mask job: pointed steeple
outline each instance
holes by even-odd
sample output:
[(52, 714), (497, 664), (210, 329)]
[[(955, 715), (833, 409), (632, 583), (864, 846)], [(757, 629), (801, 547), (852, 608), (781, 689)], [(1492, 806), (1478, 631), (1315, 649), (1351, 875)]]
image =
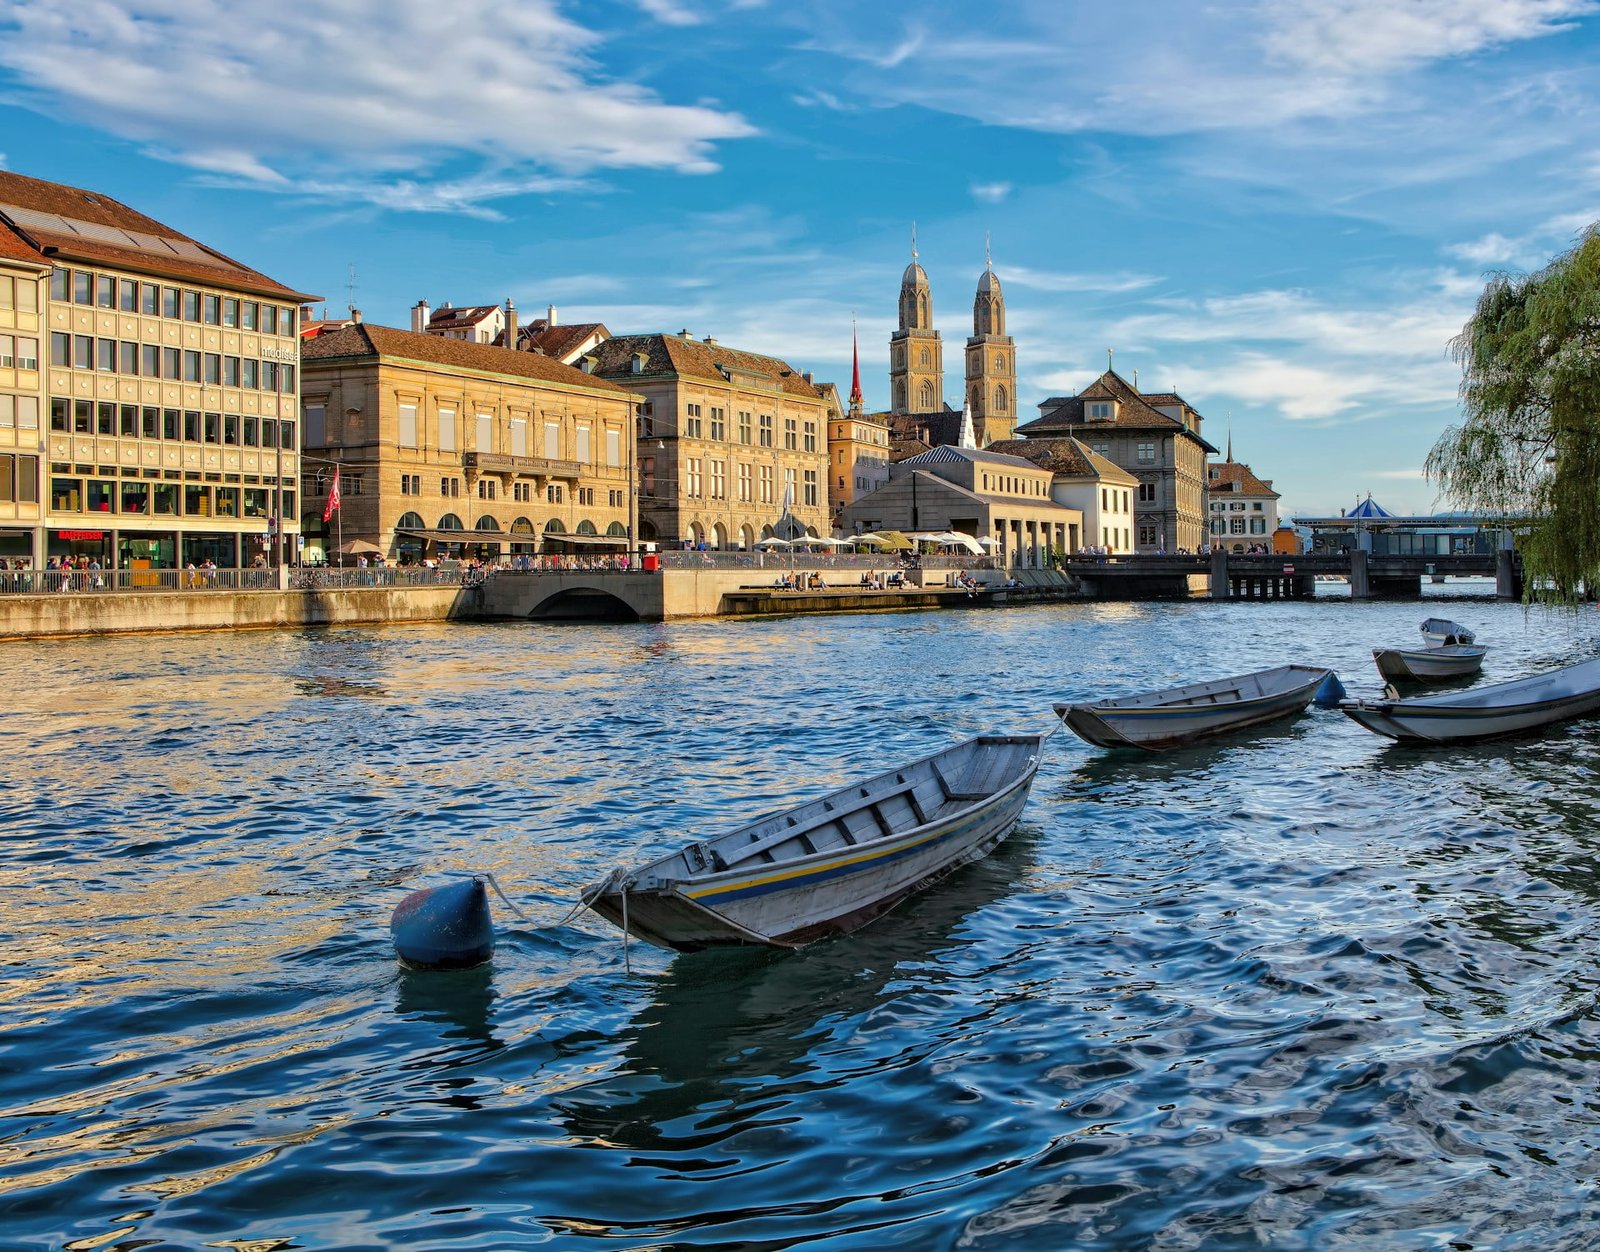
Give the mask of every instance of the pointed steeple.
[(964, 404), (958, 438), (958, 447), (976, 450), (977, 444), (972, 412), (972, 406), (970, 396)]
[(850, 408), (854, 412), (859, 412), (863, 402), (859, 369), (859, 355), (856, 328), (852, 318), (852, 382), (849, 397)]

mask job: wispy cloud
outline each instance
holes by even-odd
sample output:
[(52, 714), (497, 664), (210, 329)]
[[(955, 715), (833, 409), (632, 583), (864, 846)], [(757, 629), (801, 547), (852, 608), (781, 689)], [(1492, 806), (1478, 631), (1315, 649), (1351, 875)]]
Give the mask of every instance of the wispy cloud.
[(48, 0), (14, 0), (0, 9), (0, 58), (34, 108), (73, 115), (178, 162), (282, 190), (345, 196), (381, 205), (455, 211), (522, 188), (560, 189), (590, 170), (653, 167), (696, 173), (715, 170), (714, 143), (754, 133), (739, 115), (700, 105), (673, 105), (634, 84), (608, 81), (594, 60), (598, 37), (561, 15), (552, 0), (492, 0), (442, 7), (425, 0), (350, 0), (333, 6), (284, 6), (265, 23), (256, 8), (223, 0), (107, 0), (67, 7)]
[(1114, 293), (1130, 292), (1148, 288), (1162, 281), (1155, 276), (1127, 272), (1093, 273), (1070, 273), (1052, 272), (1008, 264), (1003, 268), (1002, 277), (1005, 284), (1053, 292), (1091, 292)]
[(663, 24), (675, 26), (693, 26), (702, 24), (705, 19), (702, 14), (675, 0), (634, 0), (641, 10)]
[(984, 203), (997, 204), (1006, 200), (1013, 190), (1013, 183), (1004, 181), (977, 183), (970, 186), (970, 192), (974, 198)]

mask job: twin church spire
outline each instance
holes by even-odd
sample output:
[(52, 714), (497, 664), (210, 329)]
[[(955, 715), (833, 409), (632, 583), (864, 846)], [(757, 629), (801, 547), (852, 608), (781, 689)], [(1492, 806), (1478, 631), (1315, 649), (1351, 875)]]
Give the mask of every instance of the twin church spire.
[[(1011, 437), (1016, 424), (1014, 343), (1005, 331), (1005, 305), (1000, 283), (994, 272), (986, 238), (984, 271), (979, 280), (973, 308), (973, 334), (966, 342), (964, 406), (969, 406), (978, 447)], [(899, 327), (890, 337), (891, 407), (896, 414), (928, 414), (945, 412), (942, 340), (934, 326), (931, 287), (918, 258), (913, 225), (911, 262), (903, 273), (899, 301)]]

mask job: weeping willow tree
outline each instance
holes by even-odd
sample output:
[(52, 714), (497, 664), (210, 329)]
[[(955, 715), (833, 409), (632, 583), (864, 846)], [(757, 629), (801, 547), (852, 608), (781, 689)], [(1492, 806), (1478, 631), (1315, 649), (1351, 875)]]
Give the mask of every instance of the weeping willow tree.
[(1600, 225), (1591, 225), (1574, 247), (1531, 275), (1495, 274), (1478, 300), (1475, 313), (1450, 346), (1464, 372), (1460, 391), (1464, 420), (1442, 434), (1427, 458), (1426, 469), (1450, 502), (1465, 509), (1527, 515), (1527, 527), (1517, 536), (1529, 598), (1572, 599), (1600, 587)]

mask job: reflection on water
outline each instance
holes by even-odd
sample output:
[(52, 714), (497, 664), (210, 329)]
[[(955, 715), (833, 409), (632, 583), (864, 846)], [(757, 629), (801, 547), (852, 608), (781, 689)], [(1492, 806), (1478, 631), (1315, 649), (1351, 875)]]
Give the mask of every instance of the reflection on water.
[[(998, 852), (861, 932), (794, 954), (668, 955), (569, 911), (581, 886), (605, 872), (974, 733), (1048, 728), (1051, 704), (1297, 661), (1334, 666), (1353, 694), (1380, 687), (1369, 649), (1410, 639), (1433, 604), (1129, 604), (653, 626), (435, 626), (55, 642), (0, 650), (14, 704), (0, 731), (14, 769), (0, 797), (8, 844), (0, 869), (8, 961), (0, 973), (0, 1244), (29, 1248), (672, 1246), (1295, 1248), (1592, 1246), (1600, 1237), (1589, 1199), (1600, 1051), (1593, 935), (1600, 932), (1599, 722), (1531, 738), (1433, 752), (1387, 744), (1327, 709), (1170, 756), (1101, 752), (1060, 733), (1051, 741), (1022, 827)], [(493, 873), (531, 920), (495, 908), (501, 937), (491, 966), (447, 975), (399, 971), (388, 942), (387, 915), (406, 889), (472, 871)], [(1594, 622), (1475, 599), (1447, 606), (1490, 646), (1486, 683), (1594, 653)]]

